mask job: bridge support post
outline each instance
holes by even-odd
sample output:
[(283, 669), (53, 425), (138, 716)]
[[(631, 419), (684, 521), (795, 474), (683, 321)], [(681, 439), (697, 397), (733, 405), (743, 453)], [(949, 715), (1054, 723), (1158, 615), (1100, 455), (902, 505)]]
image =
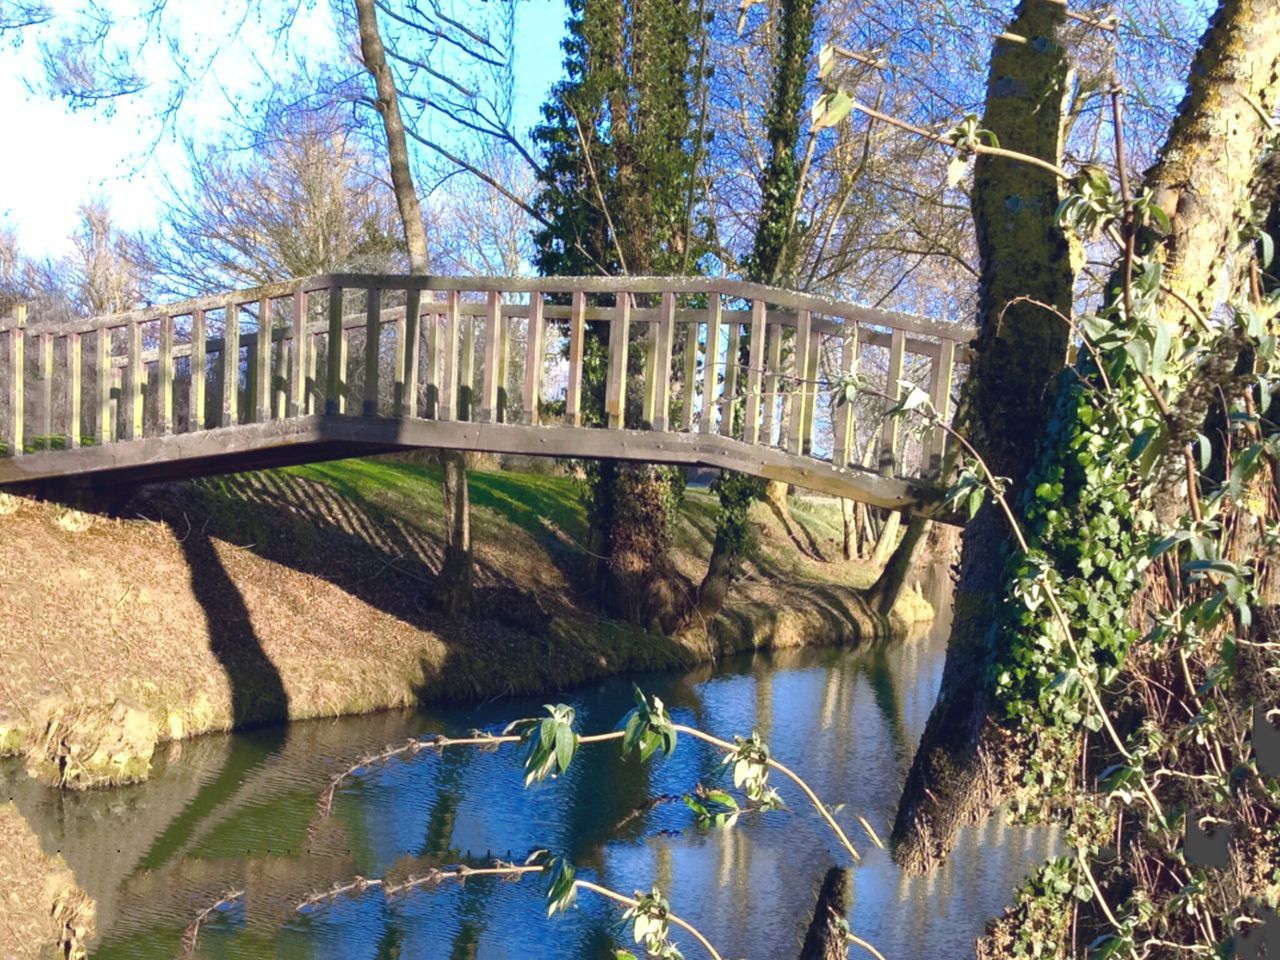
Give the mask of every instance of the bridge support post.
[[(900, 397), (900, 383), (903, 373), (905, 342), (906, 338), (905, 331), (895, 328), (892, 333), (885, 392), (889, 399), (885, 402), (891, 406), (896, 405)], [(879, 470), (882, 475), (893, 476), (896, 471), (896, 459), (900, 430), (899, 417), (886, 416), (882, 427), (879, 460)]]
[(798, 311), (792, 362), (796, 382), (791, 407), (787, 447), (788, 452), (798, 455), (804, 451), (805, 445), (806, 425), (809, 419), (809, 409), (813, 401), (812, 385), (809, 381), (812, 315), (807, 309)]
[[(853, 400), (845, 400), (835, 405), (833, 456), (833, 464), (842, 470), (850, 465), (856, 420)], [(859, 339), (857, 326), (853, 325), (851, 330), (841, 344), (840, 368), (842, 375), (849, 376), (856, 371), (858, 363)]]
[(720, 434), (732, 438), (734, 430), (734, 412), (737, 399), (736, 394), (739, 375), (739, 360), (741, 329), (741, 324), (735, 320), (729, 325), (721, 406)]
[(272, 402), (273, 390), (272, 375), (273, 333), (273, 308), (271, 299), (263, 297), (259, 302), (258, 317), (258, 329), (255, 344), (253, 371), (254, 386), (253, 398), (254, 420), (263, 424), (272, 418)]
[[(781, 414), (779, 409), (778, 396), (779, 375), (782, 371), (782, 352), (784, 329), (779, 323), (771, 326), (766, 325), (767, 348), (763, 382), (762, 396), (763, 408), (761, 424), (764, 445), (773, 446), (774, 428), (776, 422), (781, 427)], [(782, 441), (782, 432), (779, 428), (779, 445)]]
[(160, 329), (158, 351), (158, 396), (157, 413), (158, 431), (162, 436), (171, 432), (173, 423), (173, 393), (174, 371), (173, 351), (174, 335), (174, 318), (167, 314), (160, 318)]
[(406, 302), (404, 323), (397, 331), (403, 345), (403, 363), (400, 371), (402, 382), (401, 396), (396, 412), (398, 416), (416, 417), (418, 409), (418, 391), (421, 300), (421, 291), (416, 289), (406, 290)]
[(438, 418), (443, 421), (450, 421), (455, 419), (458, 386), (458, 362), (460, 323), (460, 298), (458, 290), (450, 290), (447, 294), (445, 325), (440, 339), (441, 349), (441, 385)]
[(489, 423), (498, 423), (498, 413), (499, 375), (501, 364), (500, 350), (502, 343), (501, 317), (502, 295), (496, 291), (488, 292), (485, 326), (485, 354), (483, 364), (483, 379), (480, 416), (483, 421)]
[(111, 329), (105, 327), (97, 331), (95, 339), (96, 376), (97, 380), (97, 410), (95, 432), (95, 443), (100, 446), (114, 441), (114, 427), (111, 404), (114, 376), (114, 371), (111, 360)]
[(146, 369), (142, 359), (142, 334), (140, 322), (136, 319), (129, 321), (127, 331), (127, 368), (128, 374), (126, 382), (127, 395), (126, 402), (126, 439), (138, 439), (143, 436), (144, 428), (146, 388)]
[(54, 365), (54, 339), (51, 333), (41, 333), (38, 338), (38, 378), (40, 385), (40, 407), (38, 420), (41, 439), (46, 449), (53, 449), (54, 407), (53, 377)]
[(653, 430), (663, 432), (669, 430), (670, 390), (671, 370), (674, 336), (675, 294), (666, 290), (661, 296), (660, 315), (656, 325), (656, 335), (654, 365), (654, 375), (650, 378), (652, 399), (649, 405), (652, 409), (650, 420)]
[(362, 416), (374, 416), (378, 415), (379, 399), (379, 369), (381, 330), (381, 288), (374, 287), (367, 290), (366, 315), (366, 333), (364, 367), (364, 385), (362, 409)]
[(291, 330), (292, 350), (288, 372), (289, 388), (286, 409), (287, 416), (294, 417), (301, 415), (306, 407), (308, 391), (306, 376), (309, 361), (308, 352), (312, 345), (309, 340), (306, 329), (308, 310), (308, 297), (306, 291), (299, 288), (293, 294), (291, 308)]
[(345, 338), (343, 322), (343, 289), (335, 286), (329, 289), (326, 393), (324, 410), (326, 414), (342, 413), (343, 396), (345, 389), (345, 372), (346, 354), (344, 342)]

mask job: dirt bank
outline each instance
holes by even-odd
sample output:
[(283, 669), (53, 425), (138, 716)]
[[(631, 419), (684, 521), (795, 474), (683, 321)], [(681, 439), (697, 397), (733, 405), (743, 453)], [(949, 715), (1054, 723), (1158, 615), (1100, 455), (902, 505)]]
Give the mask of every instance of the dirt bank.
[[(798, 501), (787, 523), (760, 504), (754, 517), (761, 547), (725, 613), (705, 634), (682, 642), (641, 632), (600, 617), (586, 589), (585, 521), (569, 478), (479, 470), (472, 475), (478, 614), (466, 622), (447, 621), (429, 600), (432, 578), (441, 556), (439, 487), (430, 467), (386, 459), (354, 461), (145, 489), (109, 517), (0, 494), (0, 685), (0, 752), (26, 754), (28, 770), (48, 781), (80, 787), (142, 779), (157, 742), (269, 721), (349, 714), (412, 704), (558, 689), (619, 672), (671, 668), (746, 649), (849, 642), (887, 632), (861, 602), (858, 589), (871, 581), (871, 570), (839, 560), (839, 507)], [(714, 531), (715, 501), (705, 493), (689, 492), (675, 536), (677, 563), (692, 587), (703, 571)], [(924, 601), (912, 594), (894, 618), (898, 628), (930, 614)]]

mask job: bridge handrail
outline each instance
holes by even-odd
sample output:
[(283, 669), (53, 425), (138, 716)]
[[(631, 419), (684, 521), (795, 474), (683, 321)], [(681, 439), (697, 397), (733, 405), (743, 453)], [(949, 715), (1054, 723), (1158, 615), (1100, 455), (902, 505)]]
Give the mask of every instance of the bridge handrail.
[[(298, 292), (316, 292), (337, 287), (445, 292), (555, 293), (716, 294), (748, 301), (760, 300), (793, 310), (805, 310), (858, 323), (897, 329), (920, 335), (964, 344), (975, 335), (972, 326), (939, 321), (913, 314), (870, 307), (834, 298), (729, 278), (637, 276), (607, 277), (519, 277), (329, 273), (275, 282), (256, 287), (152, 306), (65, 323), (44, 321), (26, 325), (28, 335), (84, 333), (167, 316), (184, 316), (199, 310), (215, 310), (229, 303), (241, 304), (289, 296)], [(10, 318), (0, 318), (0, 333), (16, 325)]]

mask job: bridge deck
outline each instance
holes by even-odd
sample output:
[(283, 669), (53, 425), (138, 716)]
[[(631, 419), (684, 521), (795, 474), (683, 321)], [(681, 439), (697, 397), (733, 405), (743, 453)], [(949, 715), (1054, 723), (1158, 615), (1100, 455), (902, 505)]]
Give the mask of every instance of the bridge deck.
[[(21, 309), (0, 328), (0, 484), (44, 488), (145, 482), (404, 450), (431, 448), (724, 467), (884, 507), (934, 515), (938, 497), (927, 480), (945, 452), (945, 431), (905, 432), (897, 418), (883, 416), (906, 379), (926, 385), (938, 410), (949, 410), (953, 369), (971, 332), (965, 328), (761, 286), (702, 278), (460, 278), (329, 275), (58, 326), (27, 324)], [(852, 403), (835, 403), (836, 386), (855, 374), (872, 385)]]

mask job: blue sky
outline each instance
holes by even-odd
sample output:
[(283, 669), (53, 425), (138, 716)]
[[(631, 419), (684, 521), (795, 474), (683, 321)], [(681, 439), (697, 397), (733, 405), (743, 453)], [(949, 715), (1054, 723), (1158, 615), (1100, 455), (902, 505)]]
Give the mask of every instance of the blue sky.
[[(74, 111), (40, 91), (36, 33), (16, 45), (0, 47), (0, 96), (7, 130), (20, 132), (0, 150), (0, 229), (13, 229), (21, 250), (30, 257), (55, 256), (67, 252), (79, 205), (94, 196), (108, 199), (122, 228), (148, 228), (154, 220), (165, 176), (182, 183), (184, 155), (179, 136), (215, 140), (228, 130), (236, 97), (253, 97), (262, 72), (255, 62), (270, 62), (272, 70), (288, 63), (288, 51), (274, 46), (264, 24), (250, 20), (232, 49), (219, 50), (212, 71), (199, 85), (188, 89), (180, 125), (158, 141), (153, 102), (143, 96), (116, 103), (111, 113), (101, 109)], [(536, 122), (539, 105), (561, 72), (560, 40), (564, 30), (564, 0), (519, 0), (516, 54), (516, 129), (526, 130)], [(290, 47), (305, 49), (315, 60), (340, 53), (327, 3), (319, 2), (303, 10), (290, 36)], [(183, 37), (215, 38), (225, 34), (227, 10), (222, 2), (174, 3)], [(173, 69), (159, 52), (147, 60), (143, 68), (163, 82)], [(59, 16), (73, 16), (81, 0), (52, 3)], [(122, 15), (138, 5), (128, 0), (110, 0), (106, 5)]]

